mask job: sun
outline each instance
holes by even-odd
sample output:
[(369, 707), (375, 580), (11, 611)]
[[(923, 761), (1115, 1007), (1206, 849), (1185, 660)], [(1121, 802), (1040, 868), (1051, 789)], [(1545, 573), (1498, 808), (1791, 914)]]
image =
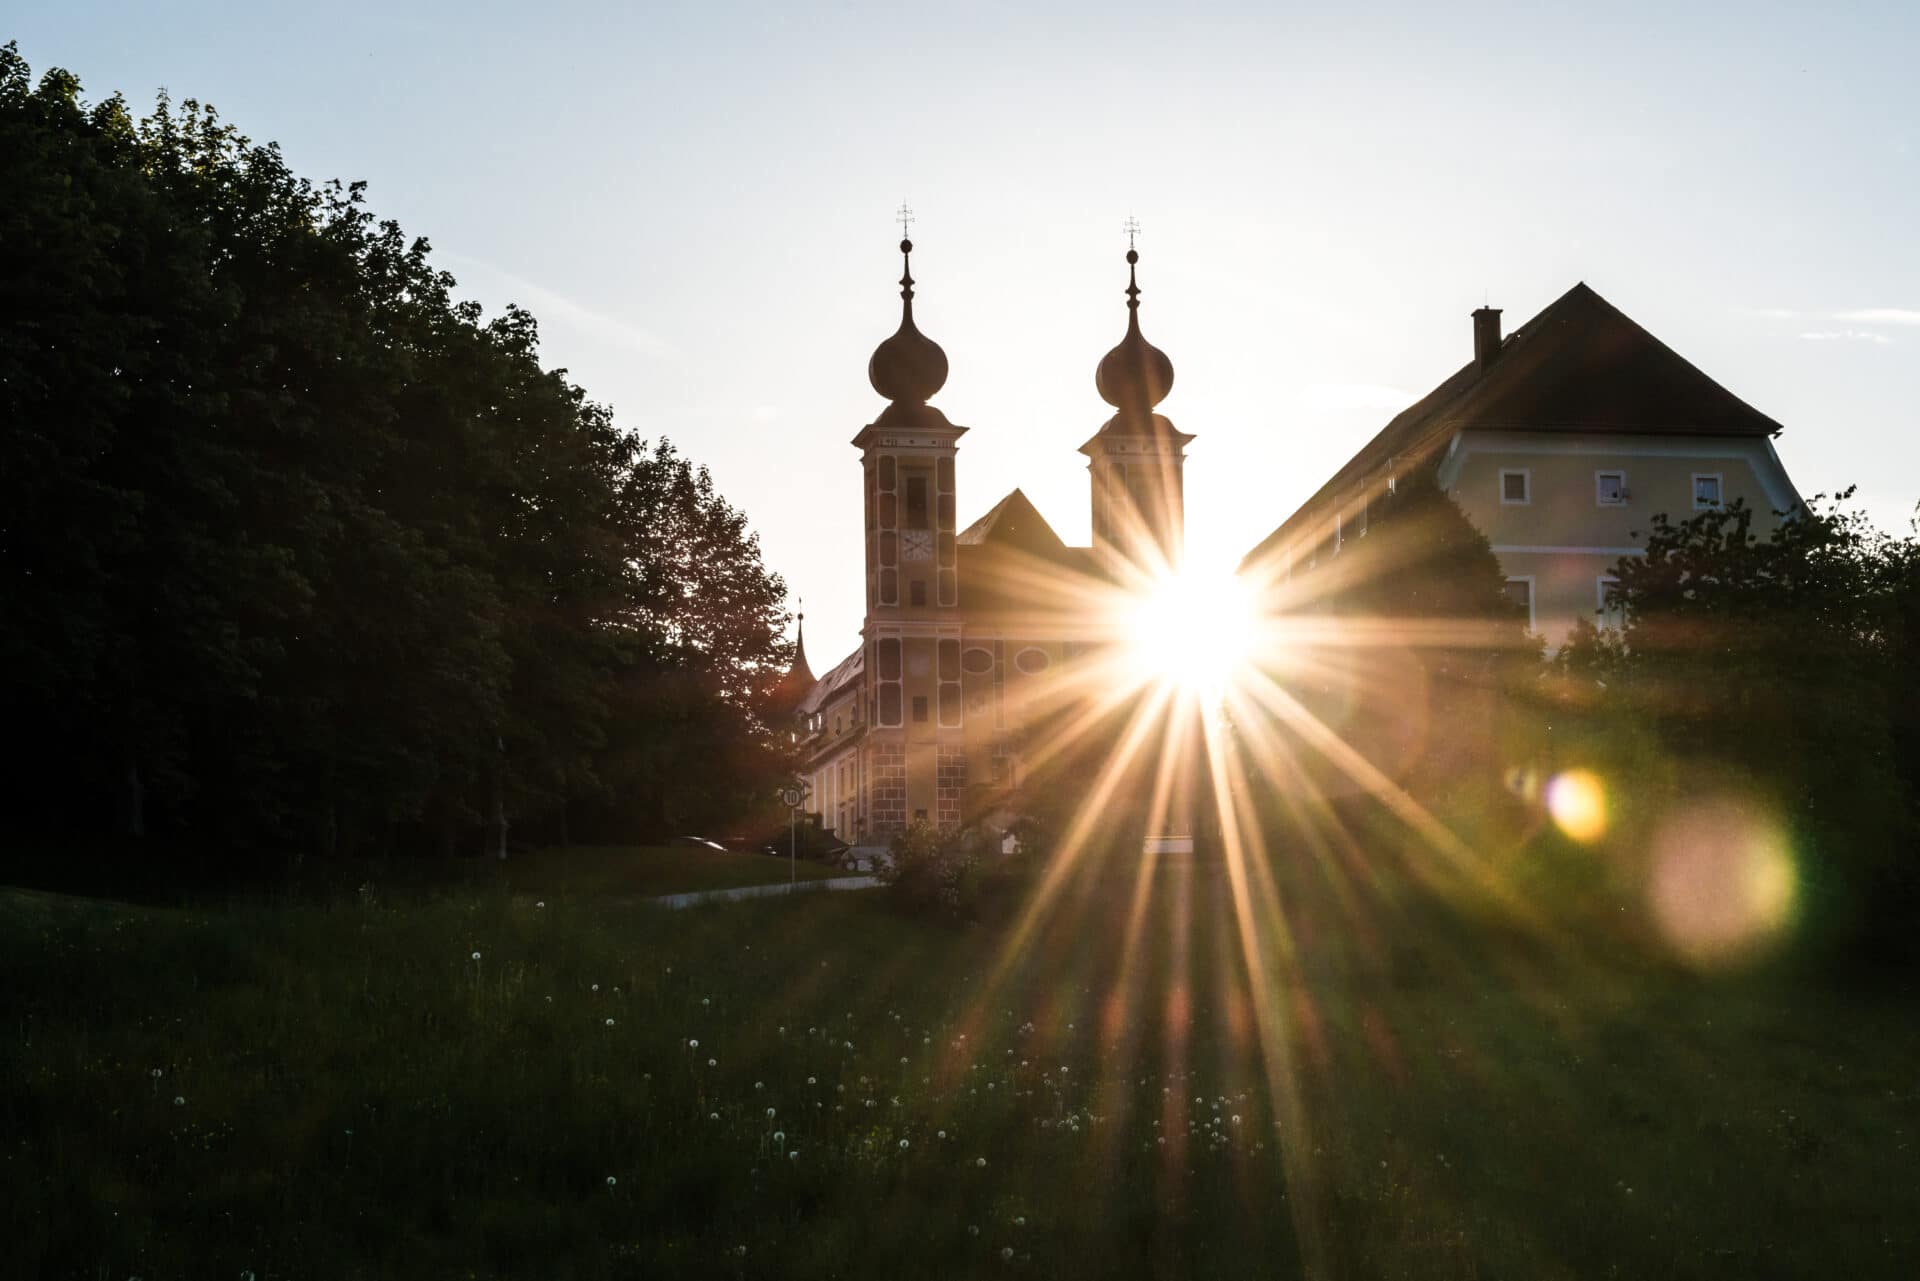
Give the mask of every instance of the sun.
[(1230, 573), (1189, 569), (1160, 579), (1132, 603), (1128, 623), (1128, 649), (1132, 665), (1141, 680), (1175, 686), (1190, 693), (1217, 698), (1229, 688), (1247, 665), (1254, 644), (1255, 622), (1252, 595), (1238, 577)]

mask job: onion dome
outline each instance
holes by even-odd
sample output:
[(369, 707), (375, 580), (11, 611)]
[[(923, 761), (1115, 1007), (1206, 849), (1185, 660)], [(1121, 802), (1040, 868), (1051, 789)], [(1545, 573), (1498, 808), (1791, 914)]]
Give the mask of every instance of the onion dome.
[(1128, 330), (1122, 341), (1104, 356), (1096, 369), (1096, 386), (1101, 398), (1121, 412), (1115, 417), (1122, 423), (1145, 425), (1152, 421), (1154, 407), (1167, 396), (1173, 382), (1173, 366), (1168, 356), (1145, 339), (1140, 328), (1138, 314), (1140, 292), (1135, 271), (1139, 255), (1131, 247), (1125, 256), (1129, 266), (1128, 306), (1129, 312)]
[(943, 386), (948, 374), (948, 360), (942, 348), (918, 330), (913, 319), (913, 281), (910, 270), (911, 239), (904, 239), (899, 243), (903, 256), (902, 299), (904, 304), (899, 329), (877, 347), (869, 361), (869, 379), (875, 390), (889, 401), (913, 405), (923, 404)]

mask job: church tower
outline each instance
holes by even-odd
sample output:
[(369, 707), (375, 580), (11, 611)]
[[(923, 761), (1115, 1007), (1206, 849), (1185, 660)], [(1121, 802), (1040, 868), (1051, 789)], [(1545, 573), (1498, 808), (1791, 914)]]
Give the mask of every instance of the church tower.
[(1129, 269), (1127, 333), (1098, 364), (1095, 383), (1100, 396), (1117, 411), (1079, 451), (1090, 458), (1093, 541), (1097, 556), (1118, 576), (1125, 565), (1154, 578), (1179, 569), (1184, 555), (1184, 448), (1194, 437), (1179, 431), (1155, 408), (1171, 389), (1174, 371), (1168, 356), (1143, 338), (1139, 321), (1138, 252), (1130, 246), (1126, 256)]
[(945, 383), (949, 362), (940, 346), (919, 332), (913, 318), (912, 240), (903, 238), (902, 316), (898, 330), (878, 346), (869, 362), (869, 382), (890, 403), (851, 442), (862, 451), (867, 607), (862, 631), (866, 687), (868, 811), (863, 835), (880, 842), (916, 817), (947, 827), (959, 824), (966, 770), (962, 715), (955, 467), (957, 441), (965, 431), (927, 402)]

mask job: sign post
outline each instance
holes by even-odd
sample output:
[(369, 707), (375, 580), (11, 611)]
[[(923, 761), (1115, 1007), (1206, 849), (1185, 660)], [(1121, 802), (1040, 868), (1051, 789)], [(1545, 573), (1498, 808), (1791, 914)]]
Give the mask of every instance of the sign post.
[(790, 890), (797, 885), (797, 863), (796, 859), (797, 837), (797, 812), (804, 798), (802, 791), (798, 787), (790, 786), (784, 791), (782, 799), (788, 805), (790, 812)]

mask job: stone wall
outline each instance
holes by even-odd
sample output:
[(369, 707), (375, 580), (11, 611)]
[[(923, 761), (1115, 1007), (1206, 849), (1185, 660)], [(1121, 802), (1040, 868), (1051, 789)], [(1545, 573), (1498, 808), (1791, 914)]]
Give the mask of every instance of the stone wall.
[(945, 830), (957, 827), (962, 820), (962, 805), (967, 781), (966, 756), (963, 748), (940, 748), (936, 757), (936, 822), (938, 827)]
[(871, 839), (885, 841), (905, 825), (907, 801), (906, 774), (906, 749), (903, 741), (878, 739), (870, 744), (870, 781), (869, 804)]

